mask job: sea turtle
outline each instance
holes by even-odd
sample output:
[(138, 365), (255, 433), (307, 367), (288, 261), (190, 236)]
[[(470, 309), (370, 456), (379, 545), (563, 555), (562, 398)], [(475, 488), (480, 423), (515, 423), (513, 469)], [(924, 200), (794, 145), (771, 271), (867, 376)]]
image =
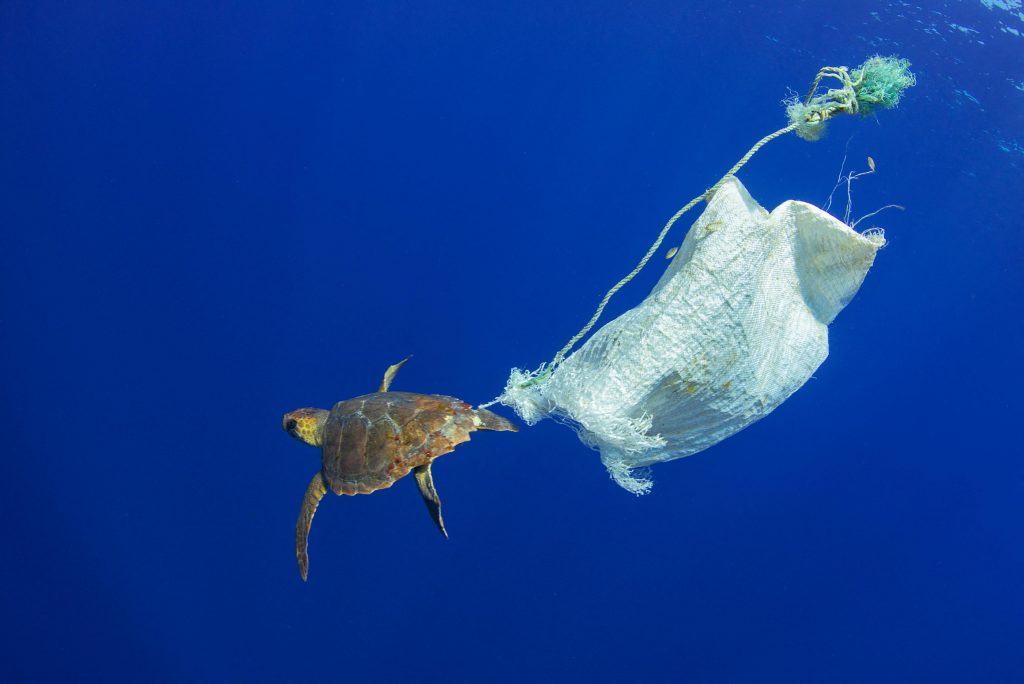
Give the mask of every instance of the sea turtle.
[(389, 367), (377, 392), (338, 402), (330, 411), (306, 407), (283, 415), (283, 428), (291, 436), (305, 443), (322, 449), (322, 469), (314, 476), (305, 493), (296, 527), (296, 556), (301, 577), (305, 582), (308, 574), (307, 540), (312, 520), (320, 501), (329, 488), (337, 495), (368, 494), (388, 487), (412, 471), (431, 517), (447, 539), (447, 534), (441, 514), (441, 503), (432, 481), (431, 464), (434, 459), (453, 450), (457, 445), (470, 439), (469, 432), (479, 430), (516, 431), (516, 425), (485, 409), (474, 409), (462, 400), (447, 396), (388, 391), (391, 381), (407, 359)]

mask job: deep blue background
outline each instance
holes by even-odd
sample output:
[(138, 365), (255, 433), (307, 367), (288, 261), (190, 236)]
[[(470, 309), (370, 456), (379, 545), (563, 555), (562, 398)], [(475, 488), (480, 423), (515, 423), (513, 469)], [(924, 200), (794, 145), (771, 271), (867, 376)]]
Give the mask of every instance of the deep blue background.
[[(868, 3), (337, 3), (72, 3), (7, 1), (0, 4), (0, 391), (4, 431), (0, 464), (0, 681), (374, 681), (1007, 682), (1024, 680), (1024, 463), (1020, 456), (1024, 154), (1024, 42), (1022, 17), (969, 1), (926, 8)], [(410, 479), (371, 497), (325, 499), (312, 531), (310, 583), (298, 580), (292, 548), (295, 515), (319, 456), (281, 433), (280, 414), (374, 390), (386, 365), (414, 353), (394, 387), (487, 401), (501, 391), (510, 366), (535, 367), (582, 325), (607, 287), (632, 267), (669, 214), (716, 180), (757, 138), (785, 124), (779, 101), (826, 64), (855, 65), (877, 51), (910, 57), (920, 81), (899, 109), (872, 120), (840, 120), (819, 144), (789, 136), (767, 146), (740, 175), (755, 197), (769, 209), (789, 197), (821, 203), (832, 187), (846, 146), (856, 169), (872, 154), (879, 173), (854, 185), (855, 216), (892, 201), (908, 208), (876, 217), (891, 239), (855, 300), (832, 327), (832, 354), (810, 383), (770, 417), (704, 454), (656, 468), (654, 493), (639, 499), (616, 487), (571, 430), (549, 422), (511, 434), (482, 434), (434, 467), (452, 540), (438, 536)], [(614, 314), (641, 300), (665, 262), (659, 258), (612, 306)]]

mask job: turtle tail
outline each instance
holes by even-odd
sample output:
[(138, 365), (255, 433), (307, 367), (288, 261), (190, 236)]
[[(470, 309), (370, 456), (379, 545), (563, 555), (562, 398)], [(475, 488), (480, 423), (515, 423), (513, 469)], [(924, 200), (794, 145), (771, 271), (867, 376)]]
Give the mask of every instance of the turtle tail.
[(518, 431), (517, 426), (505, 418), (486, 409), (476, 409), (475, 413), (478, 423), (478, 429), (482, 430), (505, 431)]

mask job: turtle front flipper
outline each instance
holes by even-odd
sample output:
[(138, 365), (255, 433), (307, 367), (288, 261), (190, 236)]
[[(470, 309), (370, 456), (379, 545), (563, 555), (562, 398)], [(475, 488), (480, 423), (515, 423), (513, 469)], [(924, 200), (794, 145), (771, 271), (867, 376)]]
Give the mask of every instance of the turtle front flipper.
[(428, 463), (417, 467), (413, 470), (414, 476), (429, 513), (443, 535), (448, 538), (441, 513), (441, 503), (433, 482), (431, 468), (431, 464)]
[(308, 537), (313, 517), (321, 500), (326, 493), (327, 489), (321, 472), (318, 472), (310, 482), (303, 499), (302, 505), (296, 527), (296, 545), (295, 550), (300, 574), (303, 581), (307, 581), (308, 571)]
[(394, 377), (402, 366), (408, 361), (410, 357), (407, 358), (396, 364), (391, 365), (386, 371), (381, 384), (377, 392), (382, 393), (387, 392)]

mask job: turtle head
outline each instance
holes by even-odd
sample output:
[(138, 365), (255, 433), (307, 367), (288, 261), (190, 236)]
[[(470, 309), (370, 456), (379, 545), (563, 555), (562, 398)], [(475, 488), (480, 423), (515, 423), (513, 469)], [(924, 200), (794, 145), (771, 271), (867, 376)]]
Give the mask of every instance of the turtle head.
[(322, 445), (323, 431), (329, 412), (323, 409), (309, 408), (303, 408), (286, 413), (283, 417), (283, 429), (294, 438), (309, 445), (318, 447)]

